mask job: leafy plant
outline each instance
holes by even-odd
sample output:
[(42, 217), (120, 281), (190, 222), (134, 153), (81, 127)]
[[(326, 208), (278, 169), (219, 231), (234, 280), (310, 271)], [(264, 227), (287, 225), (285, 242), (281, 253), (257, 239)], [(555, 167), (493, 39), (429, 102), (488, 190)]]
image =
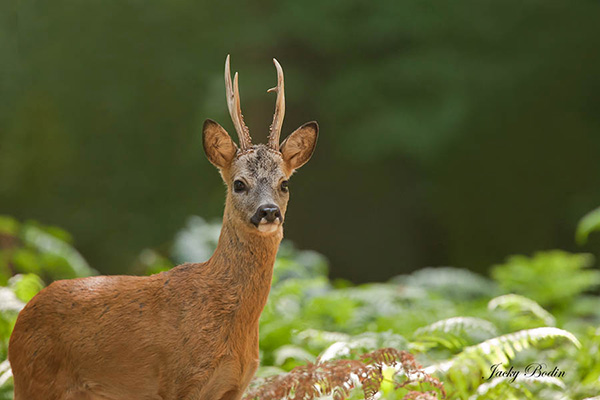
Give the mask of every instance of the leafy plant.
[(548, 326), (555, 326), (556, 322), (555, 317), (536, 302), (526, 297), (514, 294), (507, 294), (492, 299), (488, 304), (488, 309), (494, 313), (495, 318), (499, 320), (504, 324), (508, 326), (508, 330), (513, 331), (530, 328)]
[(510, 256), (505, 264), (494, 266), (491, 271), (492, 277), (499, 282), (501, 288), (506, 292), (520, 294), (531, 298), (544, 306), (564, 306), (572, 302), (574, 297), (600, 284), (600, 271), (591, 268), (594, 262), (594, 257), (590, 254), (573, 254), (558, 250), (537, 253), (532, 257), (520, 256)]
[(491, 322), (483, 319), (472, 317), (453, 317), (447, 319), (441, 320), (427, 326), (417, 329), (414, 333), (413, 337), (416, 342), (425, 344), (424, 350), (437, 346), (441, 346), (446, 348), (451, 351), (456, 352), (470, 344), (478, 343), (484, 340), (498, 336), (498, 328)]
[(19, 273), (39, 275), (47, 284), (58, 279), (66, 279), (93, 275), (97, 272), (90, 267), (83, 257), (73, 246), (71, 236), (65, 231), (57, 227), (44, 226), (33, 221), (29, 221), (22, 223), (8, 216), (0, 216), (0, 283), (6, 284), (7, 280), (14, 274)]
[(587, 213), (579, 222), (576, 231), (576, 240), (578, 244), (582, 245), (586, 243), (590, 234), (596, 231), (600, 231), (600, 207)]
[(493, 338), (472, 346), (464, 348), (460, 354), (450, 360), (442, 362), (427, 368), (426, 372), (432, 373), (437, 371), (442, 373), (445, 377), (445, 381), (450, 383), (460, 397), (466, 397), (481, 385), (486, 375), (490, 374), (490, 367), (494, 365), (508, 365), (520, 352), (533, 347), (538, 349), (555, 346), (562, 341), (569, 342), (577, 348), (582, 346), (574, 335), (569, 332), (554, 327), (543, 327), (511, 333)]
[[(591, 255), (553, 251), (538, 253), (531, 257), (514, 255), (503, 265), (494, 267), (491, 279), (457, 268), (428, 268), (381, 283), (354, 285), (330, 281), (327, 276), (327, 260), (316, 252), (299, 250), (286, 240), (281, 247), (275, 264), (271, 294), (260, 321), (260, 343), (261, 365), (245, 399), (378, 398), (389, 400), (414, 399), (428, 400), (445, 398), (461, 400), (506, 399), (559, 399), (582, 400), (600, 394), (600, 313), (597, 306), (599, 297), (591, 291), (600, 281)], [(89, 275), (95, 271), (79, 258), (70, 238), (64, 231), (30, 222), (24, 223), (6, 217), (0, 219), (0, 325), (0, 400), (12, 398), (10, 369), (6, 360), (6, 346), (18, 312), (35, 294), (54, 279), (67, 276)], [(130, 269), (142, 275), (168, 269), (180, 261), (203, 261), (215, 246), (219, 225), (193, 217), (167, 250), (145, 249)], [(534, 379), (491, 377), (490, 367), (523, 369), (530, 363), (554, 364), (567, 373), (560, 377), (541, 377)], [(196, 252), (194, 244), (205, 250)]]
[[(361, 387), (365, 399), (373, 399), (380, 389), (384, 380), (384, 371), (386, 367), (396, 371), (386, 377), (393, 380), (395, 376), (400, 375), (400, 382), (394, 382), (394, 389), (403, 389), (407, 392), (403, 399), (415, 399), (419, 395), (426, 395), (428, 399), (446, 398), (442, 383), (438, 380), (424, 372), (422, 368), (410, 353), (392, 348), (383, 348), (378, 350), (360, 355), (357, 359), (339, 359), (324, 361), (318, 359), (316, 362), (297, 367), (288, 373), (267, 378), (260, 385), (248, 391), (245, 396), (244, 400), (271, 400), (287, 398), (294, 400), (314, 399), (326, 395), (330, 395), (336, 400), (342, 400), (349, 397), (352, 389)], [(419, 385), (421, 389), (425, 383), (431, 390), (422, 391), (412, 390)]]

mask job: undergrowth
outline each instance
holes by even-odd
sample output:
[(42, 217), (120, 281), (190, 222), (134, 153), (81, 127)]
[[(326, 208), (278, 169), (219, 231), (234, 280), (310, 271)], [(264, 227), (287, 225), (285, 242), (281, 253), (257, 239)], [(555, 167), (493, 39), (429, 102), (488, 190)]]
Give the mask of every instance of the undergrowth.
[[(288, 242), (284, 242), (278, 254), (269, 301), (260, 319), (260, 344), (261, 366), (244, 399), (369, 399), (410, 400), (455, 399), (468, 400), (491, 399), (590, 399), (600, 392), (600, 300), (596, 291), (600, 282), (600, 275), (591, 254), (575, 254), (557, 250), (508, 257), (505, 263), (491, 267), (491, 278), (453, 267), (424, 268), (408, 275), (400, 275), (385, 283), (352, 285), (347, 282), (328, 280), (326, 258), (314, 252), (297, 250)], [(12, 378), (6, 355), (8, 339), (19, 311), (36, 293), (53, 280), (91, 275), (95, 272), (73, 246), (71, 236), (57, 228), (0, 216), (0, 400), (12, 398)], [(169, 255), (148, 248), (141, 253), (131, 271), (140, 274), (156, 273), (184, 261), (202, 262), (210, 255), (218, 237), (219, 227), (194, 216), (173, 241)], [(597, 211), (586, 216), (576, 235), (581, 243), (600, 225)]]

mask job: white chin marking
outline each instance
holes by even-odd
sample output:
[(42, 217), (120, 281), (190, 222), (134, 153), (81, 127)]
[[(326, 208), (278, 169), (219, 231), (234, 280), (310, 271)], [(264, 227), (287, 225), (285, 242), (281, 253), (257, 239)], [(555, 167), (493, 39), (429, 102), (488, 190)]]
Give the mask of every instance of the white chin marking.
[(278, 223), (261, 223), (258, 225), (258, 229), (260, 232), (267, 233), (271, 233), (277, 230), (277, 229), (279, 225)]

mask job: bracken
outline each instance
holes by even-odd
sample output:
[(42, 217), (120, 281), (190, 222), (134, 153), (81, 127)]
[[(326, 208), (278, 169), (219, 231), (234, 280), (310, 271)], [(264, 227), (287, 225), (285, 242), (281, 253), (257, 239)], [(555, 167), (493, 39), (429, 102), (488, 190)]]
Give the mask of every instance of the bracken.
[(442, 383), (437, 379), (425, 373), (412, 354), (392, 348), (383, 348), (359, 356), (357, 360), (345, 359), (325, 361), (316, 360), (316, 362), (297, 367), (288, 373), (266, 378), (261, 385), (248, 391), (243, 400), (270, 400), (287, 398), (291, 400), (309, 400), (325, 395), (331, 395), (334, 400), (344, 400), (349, 396), (352, 389), (360, 386), (367, 400), (373, 399), (378, 392), (384, 379), (383, 370), (385, 366), (392, 367), (403, 372), (403, 381), (394, 383), (396, 389), (418, 386), (422, 390), (425, 383), (438, 391), (410, 391), (404, 396), (404, 400), (431, 400), (444, 399), (446, 395)]

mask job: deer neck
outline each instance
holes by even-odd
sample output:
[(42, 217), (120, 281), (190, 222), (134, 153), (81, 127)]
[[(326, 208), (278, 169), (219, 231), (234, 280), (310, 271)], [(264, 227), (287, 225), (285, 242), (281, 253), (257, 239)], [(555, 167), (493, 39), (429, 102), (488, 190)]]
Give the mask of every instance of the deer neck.
[(204, 269), (211, 279), (209, 279), (228, 293), (228, 297), (232, 303), (236, 303), (235, 308), (238, 313), (243, 315), (243, 320), (247, 322), (257, 321), (266, 303), (270, 289), (274, 264), (278, 248), (283, 235), (281, 229), (270, 235), (263, 235), (253, 232), (246, 228), (238, 228), (225, 212), (221, 233), (216, 250)]

